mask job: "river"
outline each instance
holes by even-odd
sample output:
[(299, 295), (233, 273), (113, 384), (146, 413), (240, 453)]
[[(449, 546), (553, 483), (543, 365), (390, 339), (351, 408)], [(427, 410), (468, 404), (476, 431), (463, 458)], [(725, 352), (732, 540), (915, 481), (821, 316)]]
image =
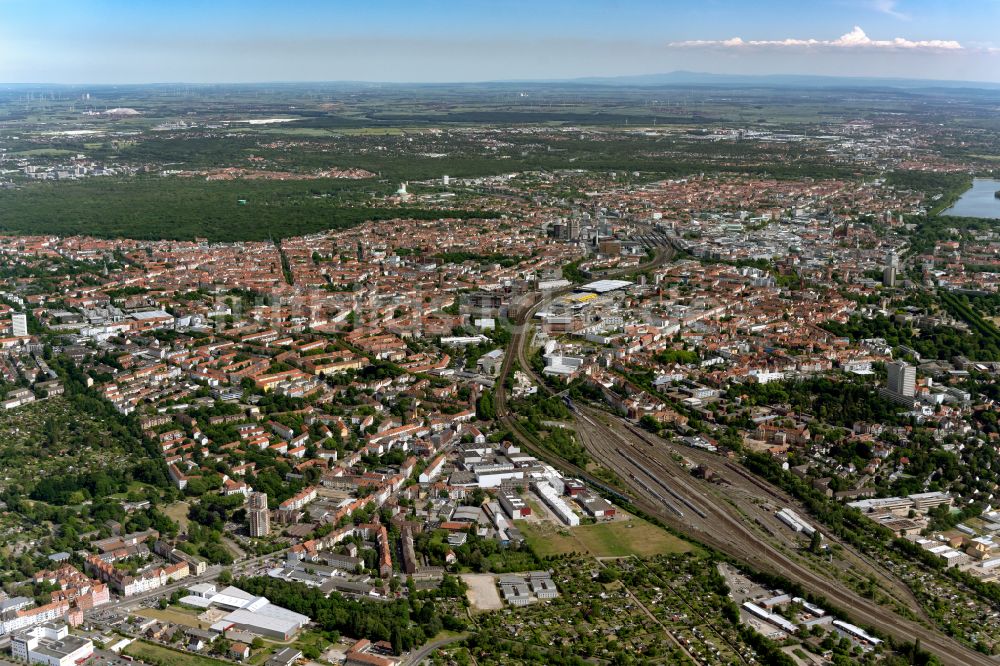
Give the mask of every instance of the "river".
[(970, 217), (1000, 219), (1000, 199), (994, 195), (1000, 188), (1000, 180), (976, 178), (973, 182), (973, 187), (966, 191), (954, 205), (941, 214), (958, 217)]

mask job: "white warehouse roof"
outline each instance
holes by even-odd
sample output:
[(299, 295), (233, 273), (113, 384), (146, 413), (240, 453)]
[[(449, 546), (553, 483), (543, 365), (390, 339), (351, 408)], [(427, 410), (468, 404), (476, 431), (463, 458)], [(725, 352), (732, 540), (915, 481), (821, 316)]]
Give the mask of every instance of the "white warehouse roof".
[(581, 286), (578, 290), (599, 293), (604, 293), (624, 288), (632, 285), (632, 282), (623, 280), (606, 280), (598, 280)]

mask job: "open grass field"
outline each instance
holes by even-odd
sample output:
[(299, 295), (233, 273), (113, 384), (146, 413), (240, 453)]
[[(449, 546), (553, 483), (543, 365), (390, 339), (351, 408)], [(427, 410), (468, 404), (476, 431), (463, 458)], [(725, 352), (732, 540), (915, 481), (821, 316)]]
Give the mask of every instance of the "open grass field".
[(76, 153), (71, 150), (48, 148), (41, 148), (39, 149), (35, 149), (15, 152), (14, 155), (20, 157), (63, 157), (73, 155)]
[(518, 525), (528, 542), (540, 556), (559, 555), (573, 552), (586, 554), (596, 557), (620, 557), (633, 556), (646, 557), (664, 554), (689, 552), (695, 550), (695, 546), (642, 519), (633, 517), (627, 520), (568, 528), (547, 522), (537, 523), (525, 523)]
[(309, 652), (312, 647), (316, 653), (322, 653), (333, 644), (319, 633), (311, 631), (304, 631), (297, 639), (292, 642), (295, 648), (302, 650), (304, 652)]
[(147, 663), (162, 666), (225, 666), (228, 662), (204, 656), (188, 654), (158, 645), (141, 641), (135, 641), (124, 650), (125, 654), (141, 659)]
[(176, 607), (173, 607), (163, 610), (157, 608), (151, 609), (143, 609), (138, 613), (145, 617), (175, 624), (204, 629), (208, 629), (209, 623), (199, 621), (197, 611)]
[(178, 523), (181, 532), (187, 532), (189, 520), (188, 515), (189, 507), (189, 503), (185, 501), (178, 501), (164, 508), (164, 513), (172, 520)]

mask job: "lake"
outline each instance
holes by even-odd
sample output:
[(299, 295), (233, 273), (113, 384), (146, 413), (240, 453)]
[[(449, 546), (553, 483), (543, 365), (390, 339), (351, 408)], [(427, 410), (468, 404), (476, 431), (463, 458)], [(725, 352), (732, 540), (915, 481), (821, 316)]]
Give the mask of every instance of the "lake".
[(968, 217), (1000, 219), (1000, 199), (995, 197), (996, 190), (1000, 190), (1000, 180), (992, 179), (982, 179), (978, 178), (973, 181), (973, 187), (966, 191), (952, 207), (946, 210), (941, 214), (959, 217)]

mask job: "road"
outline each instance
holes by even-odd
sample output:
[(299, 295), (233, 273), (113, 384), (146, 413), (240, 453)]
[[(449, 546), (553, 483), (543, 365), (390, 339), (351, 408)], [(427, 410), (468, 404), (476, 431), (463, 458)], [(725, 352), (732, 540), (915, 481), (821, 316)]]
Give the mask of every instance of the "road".
[(458, 635), (440, 639), (431, 642), (425, 645), (410, 655), (405, 656), (400, 662), (401, 666), (418, 666), (436, 650), (451, 644), (463, 641), (469, 636), (468, 632)]
[[(945, 664), (995, 666), (998, 662), (921, 623), (901, 617), (892, 611), (847, 589), (842, 582), (818, 573), (769, 542), (736, 507), (710, 489), (710, 484), (695, 479), (672, 459), (667, 448), (637, 432), (625, 420), (602, 411), (581, 409), (573, 418), (583, 444), (596, 460), (616, 473), (627, 486), (637, 507), (674, 528), (756, 569), (781, 575), (826, 598), (848, 614), (854, 622), (875, 627), (901, 641), (911, 641), (919, 637), (924, 648), (934, 652)], [(515, 362), (544, 390), (545, 382), (533, 372), (526, 352), (531, 326), (527, 324), (539, 309), (560, 294), (556, 293), (529, 309), (518, 322), (496, 384), (500, 388), (494, 397), (497, 417), (518, 439), (524, 449), (574, 475), (606, 489), (606, 484), (583, 469), (539, 447), (532, 434), (525, 432), (509, 409), (505, 392), (502, 387)], [(899, 594), (912, 598), (908, 591), (900, 592), (901, 583), (890, 576)], [(723, 460), (715, 455), (713, 468), (722, 467)], [(669, 255), (658, 251), (657, 259), (662, 263)], [(763, 489), (770, 485), (759, 481)]]
[[(189, 587), (194, 584), (213, 581), (217, 579), (223, 570), (227, 568), (220, 565), (212, 565), (201, 576), (190, 576), (143, 594), (122, 598), (97, 607), (87, 612), (86, 616), (89, 618), (101, 615), (105, 611), (129, 608), (149, 599), (168, 595), (177, 589)], [(254, 557), (236, 562), (229, 568), (234, 577), (238, 577), (248, 570), (269, 559), (281, 557), (287, 548), (267, 555)]]

